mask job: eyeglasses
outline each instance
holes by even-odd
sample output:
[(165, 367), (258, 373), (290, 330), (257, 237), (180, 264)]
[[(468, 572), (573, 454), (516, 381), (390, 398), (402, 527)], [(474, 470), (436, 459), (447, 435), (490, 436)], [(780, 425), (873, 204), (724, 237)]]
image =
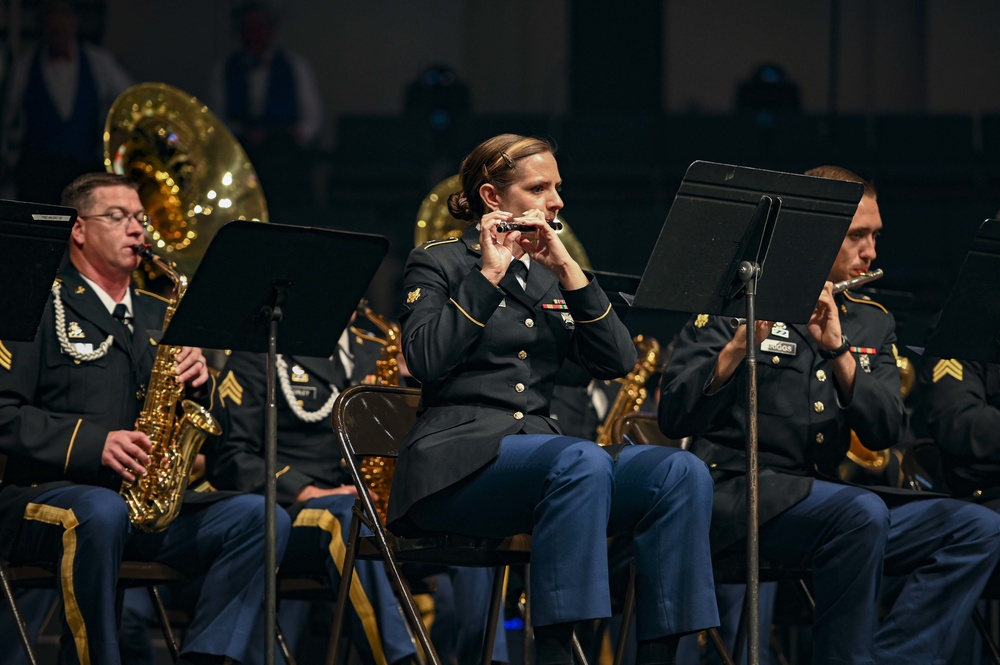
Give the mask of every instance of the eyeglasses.
[(149, 222), (149, 218), (147, 214), (143, 212), (133, 213), (128, 213), (122, 210), (113, 210), (105, 213), (85, 215), (79, 215), (79, 217), (88, 218), (102, 218), (107, 220), (114, 225), (120, 225), (127, 222), (128, 220), (133, 219), (141, 225), (145, 227)]

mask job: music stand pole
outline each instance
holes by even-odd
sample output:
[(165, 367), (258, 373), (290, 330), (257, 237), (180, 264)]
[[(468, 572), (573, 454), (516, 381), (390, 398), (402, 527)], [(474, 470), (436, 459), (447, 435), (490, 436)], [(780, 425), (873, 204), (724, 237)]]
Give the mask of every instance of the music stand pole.
[(288, 287), (279, 280), (275, 280), (272, 304), (262, 306), (260, 318), (268, 323), (268, 340), (266, 374), (266, 400), (264, 441), (265, 461), (265, 591), (265, 665), (275, 665), (275, 655), (277, 622), (276, 613), (277, 586), (276, 575), (271, 571), (277, 571), (278, 566), (276, 540), (277, 502), (277, 463), (276, 459), (277, 439), (277, 385), (276, 371), (278, 330), (282, 315), (282, 306)]
[(755, 334), (756, 313), (755, 308), (757, 281), (760, 275), (760, 267), (756, 262), (744, 261), (739, 266), (739, 278), (745, 284), (746, 324), (747, 399), (746, 474), (747, 527), (746, 546), (746, 577), (745, 610), (747, 621), (747, 632), (748, 664), (760, 663), (759, 624), (759, 536), (758, 513), (758, 462), (757, 357)]

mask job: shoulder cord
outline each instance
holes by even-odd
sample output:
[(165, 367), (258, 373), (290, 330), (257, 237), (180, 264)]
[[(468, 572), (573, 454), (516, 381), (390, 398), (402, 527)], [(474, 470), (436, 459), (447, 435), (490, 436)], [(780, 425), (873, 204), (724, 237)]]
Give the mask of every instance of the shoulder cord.
[(312, 423), (320, 422), (328, 417), (332, 412), (335, 400), (339, 394), (339, 390), (336, 386), (330, 385), (331, 395), (324, 405), (318, 411), (309, 412), (302, 408), (292, 390), (288, 376), (288, 370), (287, 365), (282, 355), (278, 353), (276, 366), (278, 377), (282, 392), (292, 412), (302, 421)]
[(61, 283), (55, 282), (52, 288), (55, 319), (55, 330), (62, 352), (80, 362), (87, 362), (99, 359), (106, 355), (114, 339), (112, 335), (108, 336), (105, 341), (100, 344), (97, 349), (89, 353), (82, 353), (69, 342), (66, 331), (64, 307), (60, 297)]

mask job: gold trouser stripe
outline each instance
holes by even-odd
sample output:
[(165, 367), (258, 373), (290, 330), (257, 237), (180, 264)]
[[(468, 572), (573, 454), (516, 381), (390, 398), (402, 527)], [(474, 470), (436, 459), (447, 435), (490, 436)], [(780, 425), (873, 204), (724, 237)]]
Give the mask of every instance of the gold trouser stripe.
[[(304, 526), (317, 527), (329, 533), (331, 537), (329, 552), (342, 577), (346, 552), (346, 547), (342, 537), (341, 524), (338, 519), (327, 511), (322, 509), (304, 509), (299, 514), (292, 527)], [(363, 628), (370, 645), (376, 665), (388, 665), (383, 649), (374, 610), (356, 574), (351, 577), (350, 600), (362, 623)]]
[(580, 324), (589, 324), (597, 322), (601, 320), (607, 316), (611, 311), (612, 305), (609, 303), (608, 307), (605, 311), (601, 316), (591, 320), (575, 320), (575, 323)]
[(77, 434), (82, 423), (82, 419), (79, 419), (75, 427), (69, 443), (66, 455), (64, 467), (64, 473), (68, 470), (69, 463), (72, 450)]
[(449, 299), (452, 304), (467, 318), (472, 322), (478, 326), (485, 328), (485, 324), (478, 321), (472, 317), (453, 299)]
[(85, 623), (76, 598), (73, 577), (76, 549), (76, 536), (75, 529), (79, 523), (72, 510), (59, 508), (42, 504), (29, 503), (25, 510), (24, 519), (63, 527), (63, 553), (60, 573), (65, 615), (75, 641), (77, 652), (81, 665), (90, 665), (89, 648)]

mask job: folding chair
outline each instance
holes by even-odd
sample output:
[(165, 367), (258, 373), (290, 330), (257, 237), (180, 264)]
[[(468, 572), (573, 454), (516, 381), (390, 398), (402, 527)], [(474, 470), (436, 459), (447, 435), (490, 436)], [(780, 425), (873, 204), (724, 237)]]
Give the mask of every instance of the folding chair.
[[(166, 583), (182, 581), (186, 579), (180, 572), (163, 564), (152, 562), (124, 561), (121, 566), (118, 583), (118, 605), (120, 610), (122, 592), (127, 588), (146, 587), (158, 617), (171, 658), (176, 661), (179, 654), (179, 649), (157, 586)], [(38, 665), (38, 658), (14, 595), (14, 588), (56, 588), (56, 572), (51, 564), (13, 564), (0, 559), (0, 587), (17, 625), (20, 639), (26, 656), (31, 665)]]
[[(667, 446), (688, 450), (692, 438), (675, 439), (669, 438), (660, 431), (656, 414), (644, 412), (635, 412), (622, 415), (612, 425), (612, 441)], [(746, 578), (746, 559), (740, 543), (738, 548), (729, 548), (713, 556), (713, 569), (716, 583), (743, 584)], [(795, 580), (800, 593), (811, 610), (815, 610), (815, 603), (809, 590), (807, 582), (811, 571), (785, 567), (762, 558), (760, 562), (760, 581), (764, 582), (788, 580)], [(734, 651), (730, 654), (717, 628), (710, 628), (705, 632), (726, 665), (740, 661), (746, 637), (745, 605), (740, 617)]]
[[(359, 492), (350, 529), (327, 661), (331, 665), (336, 656), (355, 562), (357, 558), (383, 560), (401, 603), (404, 615), (431, 665), (441, 665), (410, 591), (400, 571), (400, 562), (414, 562), (461, 566), (483, 566), (496, 568), (481, 661), (488, 665), (491, 661), (495, 633), (500, 611), (505, 566), (530, 563), (530, 535), (516, 535), (499, 541), (451, 534), (435, 534), (417, 538), (400, 538), (389, 532), (378, 516), (359, 469), (361, 458), (374, 456), (395, 458), (408, 432), (416, 423), (420, 390), (394, 387), (360, 385), (352, 387), (341, 393), (334, 406), (333, 426), (339, 440), (344, 461)], [(579, 662), (586, 663), (582, 650), (574, 637), (574, 654)], [(363, 523), (373, 534), (362, 537), (360, 530)]]

